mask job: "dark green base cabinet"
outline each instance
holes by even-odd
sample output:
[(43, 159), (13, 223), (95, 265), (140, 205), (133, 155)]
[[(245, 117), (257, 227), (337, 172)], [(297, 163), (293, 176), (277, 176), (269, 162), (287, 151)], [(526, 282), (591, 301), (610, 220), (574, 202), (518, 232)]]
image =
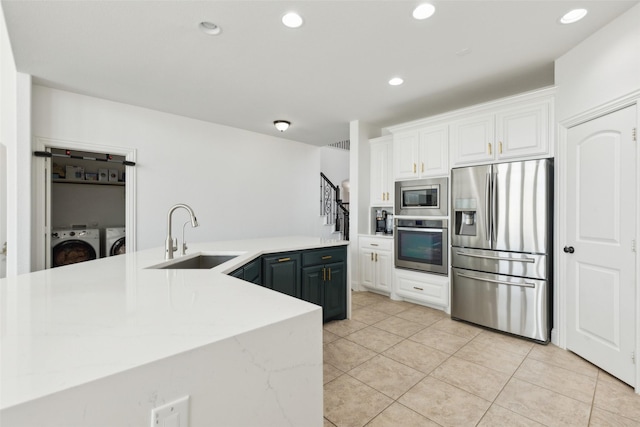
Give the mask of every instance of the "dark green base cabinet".
[[(265, 255), (234, 271), (230, 275), (244, 280), (249, 281), (306, 301), (319, 305), (323, 308), (323, 321), (346, 319), (347, 277), (347, 257), (346, 246), (338, 246), (319, 249)], [(261, 274), (257, 274), (255, 270), (261, 270)], [(262, 268), (256, 268), (256, 264)]]

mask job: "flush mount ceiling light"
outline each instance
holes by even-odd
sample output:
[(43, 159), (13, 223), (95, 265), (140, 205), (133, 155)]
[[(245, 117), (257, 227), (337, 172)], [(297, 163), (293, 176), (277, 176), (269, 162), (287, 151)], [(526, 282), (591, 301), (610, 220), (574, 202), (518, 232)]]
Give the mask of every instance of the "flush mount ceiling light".
[(388, 85), (397, 86), (403, 84), (404, 80), (402, 78), (398, 77), (391, 78), (388, 83), (390, 84)]
[(569, 24), (574, 23), (582, 19), (587, 15), (588, 11), (585, 9), (574, 9), (566, 13), (560, 18), (559, 22), (563, 24)]
[(423, 3), (416, 7), (413, 12), (413, 17), (418, 20), (423, 20), (428, 18), (432, 16), (435, 12), (435, 6), (429, 3)]
[(289, 127), (291, 123), (288, 121), (281, 120), (277, 120), (273, 122), (273, 123), (277, 130), (278, 130), (281, 132), (282, 132), (286, 131)]
[(300, 27), (303, 23), (303, 21), (302, 17), (298, 14), (294, 12), (289, 12), (282, 17), (282, 23), (286, 26), (290, 28), (296, 28)]
[(199, 26), (200, 30), (204, 33), (208, 35), (217, 35), (221, 33), (221, 28), (217, 25), (214, 23), (208, 21), (204, 21), (199, 24)]

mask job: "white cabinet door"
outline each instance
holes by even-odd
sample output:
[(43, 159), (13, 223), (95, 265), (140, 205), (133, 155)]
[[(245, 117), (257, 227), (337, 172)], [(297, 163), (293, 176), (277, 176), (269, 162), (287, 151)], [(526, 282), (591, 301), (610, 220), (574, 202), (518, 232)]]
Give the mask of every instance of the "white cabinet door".
[(392, 163), (393, 152), (392, 137), (382, 138), (371, 141), (370, 188), (370, 204), (373, 206), (390, 206), (393, 204), (392, 189), (393, 186)]
[(418, 149), (418, 133), (414, 131), (405, 133), (394, 135), (393, 143), (394, 173), (395, 179), (411, 179), (419, 177), (418, 166)]
[(548, 154), (550, 141), (550, 105), (548, 101), (516, 108), (512, 108), (496, 114), (496, 158), (501, 159), (519, 159)]
[(370, 249), (361, 247), (359, 251), (360, 267), (360, 280), (362, 285), (370, 287), (375, 287), (374, 252)]
[(376, 278), (376, 287), (383, 290), (387, 291), (391, 290), (392, 273), (393, 261), (390, 251), (377, 250), (375, 258)]
[(492, 161), (494, 159), (495, 123), (495, 116), (492, 114), (488, 115), (476, 116), (454, 122), (451, 126), (451, 146), (452, 162), (454, 166), (475, 163)]
[(389, 238), (381, 238), (377, 237), (361, 236), (359, 243), (360, 275), (360, 283), (365, 286), (370, 288), (387, 292), (391, 291), (392, 275), (391, 273), (393, 265), (391, 249), (393, 245), (393, 240)]
[(448, 126), (444, 125), (440, 126), (427, 128), (419, 130), (419, 171), (420, 177), (439, 176), (448, 175), (449, 171), (449, 149), (449, 141)]

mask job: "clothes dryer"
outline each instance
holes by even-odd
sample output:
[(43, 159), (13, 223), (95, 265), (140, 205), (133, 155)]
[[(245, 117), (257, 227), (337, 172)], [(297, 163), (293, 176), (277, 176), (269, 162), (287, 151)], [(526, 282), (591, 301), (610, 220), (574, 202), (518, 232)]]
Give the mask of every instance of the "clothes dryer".
[(51, 236), (52, 256), (52, 267), (56, 267), (81, 262), (97, 259), (99, 256), (101, 243), (100, 236), (100, 231), (97, 229), (54, 229)]
[(126, 233), (124, 227), (116, 227), (112, 228), (105, 228), (104, 253), (105, 257), (118, 255), (126, 253)]

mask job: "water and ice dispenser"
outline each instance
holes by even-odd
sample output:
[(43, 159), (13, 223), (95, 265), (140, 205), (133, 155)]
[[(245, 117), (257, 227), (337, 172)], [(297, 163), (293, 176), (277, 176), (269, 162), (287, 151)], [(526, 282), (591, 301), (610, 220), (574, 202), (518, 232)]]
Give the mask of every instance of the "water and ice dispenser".
[(477, 203), (475, 198), (467, 198), (465, 199), (455, 199), (454, 202), (455, 224), (454, 233), (457, 235), (466, 235), (473, 236), (477, 235)]

